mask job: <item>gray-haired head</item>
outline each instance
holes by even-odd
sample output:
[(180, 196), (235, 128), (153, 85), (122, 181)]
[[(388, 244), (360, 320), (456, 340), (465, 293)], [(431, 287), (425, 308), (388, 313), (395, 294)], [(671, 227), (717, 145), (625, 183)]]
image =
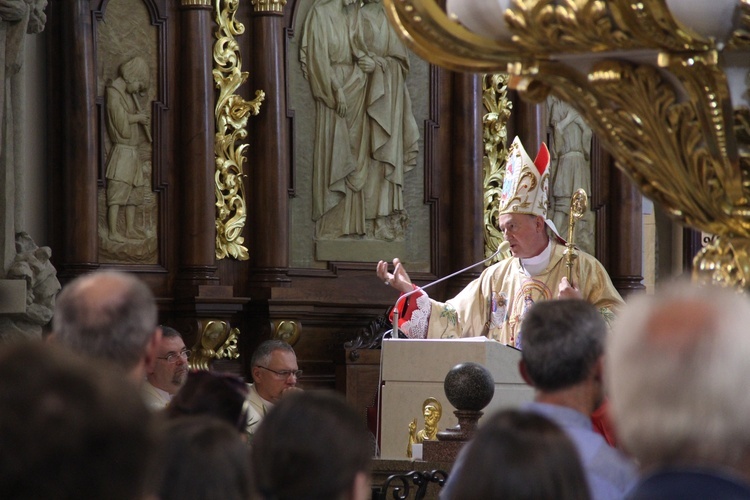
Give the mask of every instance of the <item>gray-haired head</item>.
[(77, 278), (64, 287), (57, 300), (53, 322), (53, 332), (57, 341), (73, 350), (89, 356), (111, 361), (128, 371), (137, 365), (143, 357), (147, 345), (156, 331), (157, 323), (157, 307), (153, 293), (146, 284), (132, 275), (116, 271), (97, 271)]
[(750, 300), (736, 291), (681, 282), (659, 290), (655, 295), (636, 297), (621, 311), (608, 342), (606, 380), (609, 388), (612, 416), (623, 444), (645, 467), (662, 465), (693, 464), (736, 467), (750, 458), (750, 427), (746, 424), (750, 413), (750, 395), (746, 389), (750, 376), (750, 334)]
[(570, 387), (586, 379), (603, 353), (607, 326), (601, 315), (592, 304), (580, 299), (567, 299), (538, 302), (525, 314), (521, 328), (522, 358), (534, 386), (538, 389), (546, 391), (553, 391)]
[(180, 332), (173, 328), (168, 326), (162, 325), (159, 326), (162, 332), (162, 338), (175, 338), (177, 337), (182, 338), (182, 334)]
[(294, 350), (290, 344), (282, 340), (276, 339), (271, 339), (263, 342), (257, 347), (252, 356), (251, 361), (251, 368), (260, 365), (266, 365), (269, 363), (271, 355), (274, 351), (279, 350), (288, 352), (295, 354)]

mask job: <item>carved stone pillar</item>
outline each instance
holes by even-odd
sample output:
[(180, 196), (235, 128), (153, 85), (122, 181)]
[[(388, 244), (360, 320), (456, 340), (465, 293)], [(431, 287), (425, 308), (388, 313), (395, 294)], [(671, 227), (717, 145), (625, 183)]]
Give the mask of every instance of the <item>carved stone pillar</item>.
[[(286, 68), (283, 63), (285, 42), (283, 8), (286, 2), (282, 0), (254, 0), (250, 21), (248, 54), (253, 54), (246, 87), (252, 94), (257, 90), (263, 90), (266, 96), (261, 113), (248, 122), (248, 129), (251, 145), (248, 154), (250, 174), (248, 223), (250, 261), (253, 268), (251, 282), (259, 286), (277, 285), (289, 282), (286, 274), (289, 263), (289, 226), (288, 202), (290, 182), (290, 146), (287, 117), (286, 88)], [(260, 46), (263, 50), (252, 50)]]
[(90, 62), (95, 60), (93, 31), (92, 27), (91, 4), (90, 0), (65, 0), (57, 12), (62, 18), (59, 35), (63, 77), (54, 84), (62, 86), (63, 99), (61, 103), (64, 126), (55, 129), (62, 137), (62, 184), (61, 189), (65, 216), (62, 230), (67, 242), (74, 242), (59, 247), (61, 266), (60, 275), (69, 278), (98, 267), (97, 216), (97, 174), (98, 162), (97, 149), (98, 139), (96, 125), (98, 121), (96, 105), (97, 94), (95, 68)]
[(214, 86), (212, 74), (213, 63), (212, 56), (213, 25), (211, 0), (180, 0), (180, 12), (179, 91), (180, 125), (178, 141), (181, 156), (177, 170), (180, 190), (180, 211), (179, 268), (175, 292), (177, 296), (198, 295), (197, 285), (219, 284), (216, 275), (215, 240), (214, 147), (214, 123), (212, 111), (214, 107)]

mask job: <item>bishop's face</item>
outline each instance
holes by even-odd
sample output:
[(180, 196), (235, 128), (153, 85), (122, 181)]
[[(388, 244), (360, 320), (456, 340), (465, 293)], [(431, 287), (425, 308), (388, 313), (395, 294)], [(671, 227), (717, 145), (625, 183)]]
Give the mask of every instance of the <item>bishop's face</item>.
[(523, 214), (503, 214), (498, 219), (498, 229), (502, 232), (505, 239), (510, 245), (510, 251), (514, 257), (523, 258), (530, 258), (539, 255), (546, 247), (548, 243), (548, 238), (546, 232), (546, 226), (542, 217), (533, 215)]

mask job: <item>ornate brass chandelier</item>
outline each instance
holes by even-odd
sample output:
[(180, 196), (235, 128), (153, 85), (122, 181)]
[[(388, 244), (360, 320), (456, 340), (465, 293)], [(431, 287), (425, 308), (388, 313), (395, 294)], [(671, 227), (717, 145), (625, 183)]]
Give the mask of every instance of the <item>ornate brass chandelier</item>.
[(747, 104), (747, 82), (750, 65), (750, 0), (486, 0), (448, 0), (445, 10), (434, 0), (384, 0), (391, 21), (416, 54), (433, 63), (453, 70), (480, 73), (509, 72), (511, 85), (526, 101), (541, 102), (551, 93), (567, 102), (583, 116), (623, 170), (639, 187), (643, 194), (663, 207), (682, 223), (718, 236), (694, 258), (694, 280), (750, 289), (750, 110)]

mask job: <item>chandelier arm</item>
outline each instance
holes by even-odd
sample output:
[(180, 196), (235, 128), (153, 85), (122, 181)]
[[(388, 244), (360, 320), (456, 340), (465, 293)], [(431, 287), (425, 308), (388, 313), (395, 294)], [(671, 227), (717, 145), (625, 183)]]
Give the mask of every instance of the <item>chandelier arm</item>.
[(660, 62), (666, 64), (670, 72), (679, 78), (691, 102), (699, 109), (709, 110), (709, 113), (698, 113), (706, 145), (710, 156), (716, 160), (715, 165), (722, 189), (726, 192), (729, 204), (733, 207), (747, 206), (748, 201), (743, 189), (737, 142), (733, 129), (734, 125), (734, 115), (726, 76), (718, 66), (716, 53), (712, 52), (705, 54), (694, 54), (662, 55)]
[(524, 99), (540, 102), (550, 91), (573, 106), (589, 124), (608, 150), (617, 158), (619, 167), (630, 177), (647, 197), (661, 204), (676, 217), (706, 231), (730, 227), (726, 200), (721, 183), (717, 179), (713, 162), (701, 138), (704, 133), (693, 109), (688, 103), (677, 103), (674, 87), (664, 80), (656, 69), (648, 65), (637, 65), (621, 61), (604, 61), (595, 66), (587, 79), (565, 65), (554, 62), (542, 62), (531, 69), (517, 65), (511, 68), (523, 76), (515, 86)]
[(606, 2), (610, 7), (611, 12), (617, 23), (622, 26), (626, 26), (628, 31), (645, 46), (665, 51), (681, 52), (685, 51), (700, 52), (712, 49), (714, 45), (712, 41), (697, 34), (674, 18), (667, 7), (665, 0), (615, 0)]
[(520, 59), (516, 49), (510, 44), (494, 40), (471, 32), (458, 23), (449, 19), (444, 10), (433, 0), (384, 0), (383, 4), (388, 18), (399, 34), (413, 52), (429, 62), (456, 71), (483, 73), (504, 72), (508, 63)]

